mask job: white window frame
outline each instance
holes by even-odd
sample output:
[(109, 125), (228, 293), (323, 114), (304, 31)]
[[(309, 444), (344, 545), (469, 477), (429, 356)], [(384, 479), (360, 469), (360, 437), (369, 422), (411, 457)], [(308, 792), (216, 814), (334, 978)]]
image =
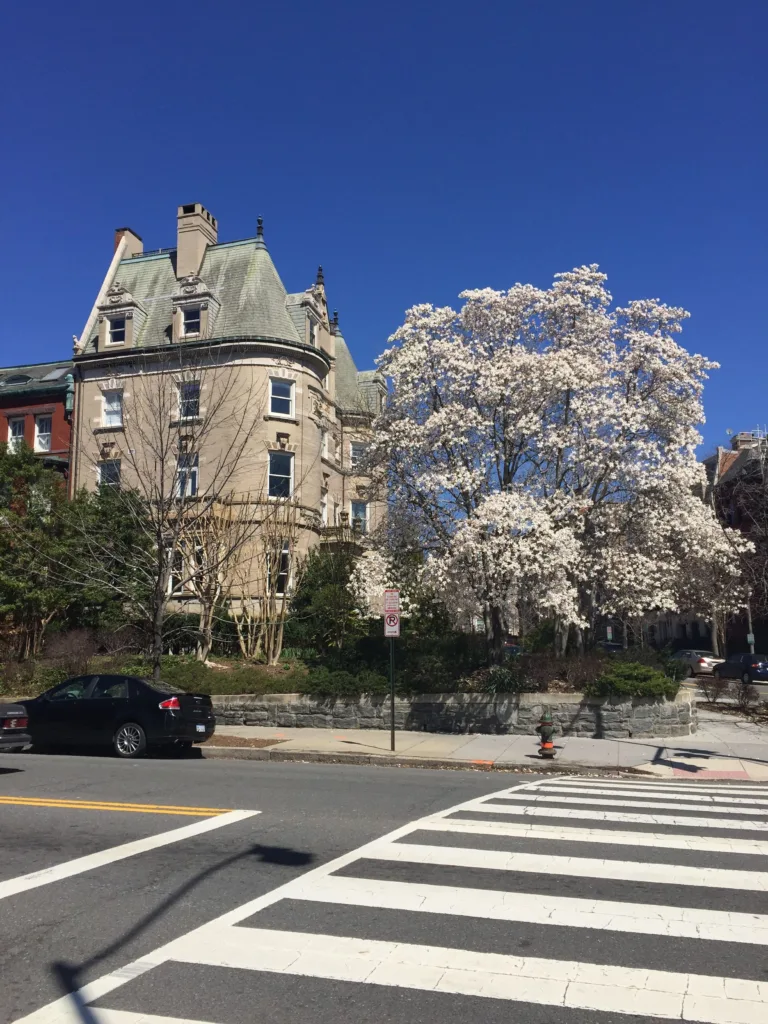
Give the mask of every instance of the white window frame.
[[(274, 592), (275, 596), (279, 598), (284, 598), (289, 595), (291, 590), (292, 564), (292, 556), (290, 540), (284, 538), (278, 558), (278, 562), (275, 591)], [(268, 588), (271, 592), (272, 582), (271, 552), (267, 551), (267, 576)], [(284, 578), (283, 589), (280, 591), (280, 579)], [(286, 569), (283, 572), (283, 562), (285, 558)]]
[[(351, 441), (349, 451), (349, 465), (352, 470), (359, 468), (360, 464), (365, 462), (368, 447), (366, 443), (361, 441)], [(355, 458), (355, 449), (362, 449), (359, 457)]]
[(328, 527), (328, 497), (327, 493), (321, 492), (320, 505), (320, 511), (321, 527)]
[[(199, 492), (199, 454), (195, 452), (180, 453), (177, 457), (176, 476), (176, 495), (179, 500), (196, 497)], [(189, 465), (183, 466), (182, 463), (191, 460)]]
[[(107, 459), (99, 464), (99, 486), (107, 486), (120, 488), (122, 475), (121, 460), (119, 459)], [(102, 479), (103, 475), (103, 470), (106, 465), (117, 465), (117, 481), (107, 481)]]
[[(52, 447), (52, 416), (50, 413), (35, 416), (35, 435), (34, 450), (41, 453), (50, 452)], [(43, 431), (40, 429), (41, 424), (47, 424), (49, 430)], [(47, 438), (47, 444), (40, 439)]]
[[(25, 429), (25, 417), (9, 417), (8, 422), (8, 430), (7, 443), (8, 451), (12, 452), (16, 452), (24, 441)], [(18, 435), (14, 433), (14, 426), (21, 423), (21, 431)]]
[[(287, 419), (294, 419), (295, 407), (295, 381), (286, 378), (274, 377), (270, 377), (269, 396), (269, 416)], [(289, 395), (288, 399), (283, 395), (274, 395), (274, 383), (289, 385)], [(287, 400), (289, 403), (289, 413), (275, 411), (273, 407), (273, 401), (279, 401), (283, 402)]]
[[(123, 315), (108, 319), (108, 325), (106, 339), (107, 345), (122, 345), (126, 343), (127, 337), (127, 329), (128, 323), (127, 318)], [(123, 338), (120, 340), (114, 340), (113, 335), (114, 325), (120, 322), (124, 325), (122, 326)]]
[(323, 429), (321, 432), (321, 457), (325, 459), (329, 459), (329, 433), (327, 429)]
[[(199, 381), (191, 380), (193, 381), (182, 381), (177, 384), (178, 408), (178, 417), (180, 421), (190, 421), (200, 418), (201, 385)], [(197, 410), (194, 414), (184, 415), (184, 403), (191, 400), (183, 398), (184, 388), (197, 387)]]
[[(287, 500), (293, 497), (294, 488), (295, 466), (295, 459), (294, 454), (286, 451), (273, 449), (269, 451), (268, 470), (268, 496), (270, 500)], [(270, 479), (273, 475), (280, 479), (285, 479), (285, 475), (272, 474), (272, 455), (279, 455), (288, 457), (290, 466), (289, 485), (289, 492), (287, 496), (283, 495), (271, 495)]]
[[(185, 338), (200, 338), (202, 331), (202, 310), (201, 306), (192, 306), (182, 308), (182, 325), (181, 336)], [(197, 312), (197, 318), (198, 326), (197, 330), (189, 331), (187, 328), (187, 314)]]
[(309, 339), (309, 344), (313, 347), (317, 347), (317, 324), (314, 319), (310, 315), (309, 320), (309, 329), (308, 333)]
[[(123, 389), (111, 389), (103, 392), (102, 421), (102, 426), (109, 428), (122, 428), (123, 424)], [(110, 399), (114, 400), (114, 396), (117, 396), (116, 408), (111, 404)]]
[(369, 503), (362, 501), (350, 501), (350, 526), (354, 527), (355, 521), (360, 521), (360, 517), (355, 517), (354, 512), (354, 508), (356, 505), (365, 507), (365, 515), (362, 521), (362, 528), (360, 532), (363, 535), (367, 535), (369, 531)]

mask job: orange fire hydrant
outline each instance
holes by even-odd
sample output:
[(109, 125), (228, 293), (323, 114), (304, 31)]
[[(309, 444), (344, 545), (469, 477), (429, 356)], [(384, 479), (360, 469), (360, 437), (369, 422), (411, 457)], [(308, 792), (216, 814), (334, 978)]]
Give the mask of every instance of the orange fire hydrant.
[(540, 737), (539, 757), (550, 759), (555, 756), (555, 751), (553, 739), (555, 731), (555, 727), (552, 718), (551, 712), (547, 709), (545, 709), (536, 730)]

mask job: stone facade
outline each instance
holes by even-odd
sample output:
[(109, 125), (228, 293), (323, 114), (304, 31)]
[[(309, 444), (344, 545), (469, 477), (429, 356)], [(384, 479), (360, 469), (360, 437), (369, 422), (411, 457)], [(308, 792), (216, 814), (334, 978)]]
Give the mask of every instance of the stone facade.
[[(476, 694), (428, 694), (395, 701), (395, 724), (398, 729), (448, 733), (533, 734), (544, 708), (550, 709), (559, 735), (613, 739), (617, 738), (689, 735), (697, 730), (697, 712), (689, 691), (681, 690), (674, 701), (639, 699), (616, 701), (588, 698), (581, 694), (532, 694), (487, 696)], [(389, 699), (384, 697), (326, 700), (309, 699), (297, 694), (273, 694), (269, 695), (214, 696), (212, 700), (218, 724), (347, 729), (385, 729), (390, 727)]]

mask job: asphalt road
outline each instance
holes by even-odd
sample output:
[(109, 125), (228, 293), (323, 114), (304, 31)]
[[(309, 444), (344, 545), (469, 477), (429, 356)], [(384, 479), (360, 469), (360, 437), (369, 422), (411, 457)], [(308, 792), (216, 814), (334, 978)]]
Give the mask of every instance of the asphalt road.
[(167, 1020), (240, 1024), (263, 1020), (276, 1024), (337, 1024), (340, 1018), (362, 1024), (508, 1023), (511, 1015), (530, 1024), (607, 1024), (668, 1019), (754, 1024), (768, 1012), (768, 786), (522, 776), (469, 772), (204, 760), (123, 762), (101, 757), (6, 755), (0, 761), (0, 973), (0, 1020), (52, 1024), (165, 1024)]
[[(55, 965), (63, 961), (75, 971), (78, 986), (97, 978), (212, 919), (415, 818), (497, 789), (509, 780), (483, 773), (217, 760), (157, 760), (123, 761), (101, 756), (0, 755), (0, 898), (3, 882), (140, 839), (214, 819), (209, 817), (122, 809), (45, 806), (55, 800), (256, 810), (258, 815), (174, 843), (0, 899), (0, 1022), (13, 1021), (61, 995), (62, 978)], [(37, 801), (41, 803), (9, 803), (5, 800)]]

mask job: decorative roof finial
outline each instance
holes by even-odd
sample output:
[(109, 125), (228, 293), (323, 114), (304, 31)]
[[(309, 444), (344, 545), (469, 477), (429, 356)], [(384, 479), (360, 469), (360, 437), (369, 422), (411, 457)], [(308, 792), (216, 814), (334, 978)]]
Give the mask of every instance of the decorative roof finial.
[(257, 220), (257, 238), (263, 241), (263, 217), (258, 215)]
[(317, 270), (316, 285), (319, 286), (324, 286), (324, 274), (322, 265), (319, 265)]
[(338, 311), (334, 309), (333, 314), (330, 326), (333, 334), (337, 333), (338, 327)]

